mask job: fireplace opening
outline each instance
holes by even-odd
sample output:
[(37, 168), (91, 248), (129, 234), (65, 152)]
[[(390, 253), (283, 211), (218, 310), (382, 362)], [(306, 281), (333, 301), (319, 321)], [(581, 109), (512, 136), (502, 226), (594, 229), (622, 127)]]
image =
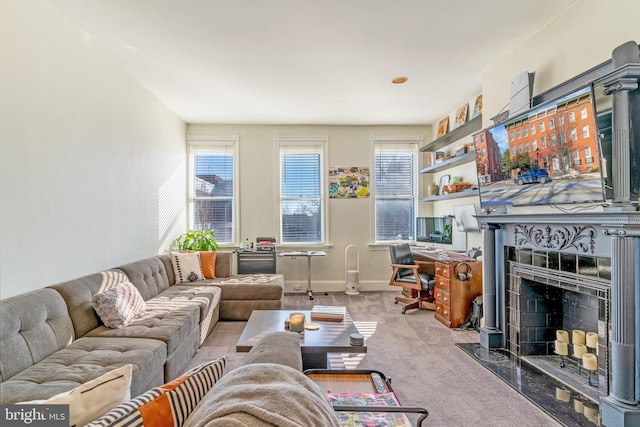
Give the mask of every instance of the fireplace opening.
[(563, 402), (568, 396), (567, 405), (591, 407), (599, 403), (600, 397), (608, 392), (608, 343), (610, 292), (609, 260), (597, 257), (588, 257), (550, 251), (534, 250), (509, 247), (507, 251), (508, 274), (506, 302), (507, 316), (507, 350), (520, 361), (533, 366), (564, 384), (556, 390), (556, 399)]
[[(522, 279), (520, 299), (520, 356), (523, 360), (556, 377), (561, 378), (564, 383), (597, 402), (598, 398), (598, 382), (597, 375), (599, 303), (598, 297)], [(584, 354), (589, 354), (586, 360)]]

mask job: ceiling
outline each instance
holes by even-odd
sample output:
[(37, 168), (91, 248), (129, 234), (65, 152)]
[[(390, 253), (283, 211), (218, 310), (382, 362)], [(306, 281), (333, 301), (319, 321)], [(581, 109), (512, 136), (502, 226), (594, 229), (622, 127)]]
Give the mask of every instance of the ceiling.
[[(525, 1), (503, 0), (182, 0), (51, 0), (90, 37), (111, 49), (130, 73), (187, 123), (304, 124), (344, 124), (357, 125), (434, 123), (481, 92), (483, 69), (528, 39), (577, 0), (547, 0)], [(390, 80), (399, 76), (409, 77), (405, 84), (392, 84)]]

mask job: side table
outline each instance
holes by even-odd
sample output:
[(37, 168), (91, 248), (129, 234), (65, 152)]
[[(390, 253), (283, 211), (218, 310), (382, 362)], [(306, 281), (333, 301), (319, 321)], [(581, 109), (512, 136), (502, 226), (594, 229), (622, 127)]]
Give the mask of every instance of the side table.
[(289, 257), (293, 259), (297, 257), (307, 257), (307, 265), (308, 281), (307, 292), (310, 300), (313, 300), (313, 293), (311, 283), (311, 261), (312, 257), (319, 256), (326, 256), (326, 251), (292, 251), (290, 252), (283, 252), (278, 255), (281, 257)]

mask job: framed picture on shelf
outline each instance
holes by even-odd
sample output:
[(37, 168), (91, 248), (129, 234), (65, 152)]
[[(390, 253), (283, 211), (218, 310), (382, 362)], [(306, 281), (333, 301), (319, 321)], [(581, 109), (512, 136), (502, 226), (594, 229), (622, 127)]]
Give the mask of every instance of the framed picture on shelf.
[(482, 114), (482, 94), (479, 94), (476, 98), (475, 100), (474, 107), (472, 111), (471, 118), (472, 119), (476, 117), (481, 114)]
[(438, 123), (438, 127), (437, 138), (439, 138), (447, 134), (449, 129), (449, 116), (444, 117), (446, 118), (441, 119)]
[(468, 110), (468, 103), (467, 103), (456, 110), (455, 121), (455, 128), (459, 127), (467, 122)]

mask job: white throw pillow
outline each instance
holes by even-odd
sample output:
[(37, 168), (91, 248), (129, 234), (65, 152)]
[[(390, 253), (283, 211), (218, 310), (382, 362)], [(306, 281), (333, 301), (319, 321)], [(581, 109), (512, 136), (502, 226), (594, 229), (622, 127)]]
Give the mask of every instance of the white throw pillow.
[(21, 402), (17, 404), (69, 404), (69, 426), (83, 426), (105, 414), (117, 406), (130, 399), (130, 389), (132, 373), (132, 364), (127, 364), (86, 383), (72, 390), (54, 396), (48, 399), (25, 402)]
[(92, 305), (95, 310), (105, 325), (110, 328), (124, 328), (132, 319), (146, 311), (146, 305), (142, 297), (136, 287), (129, 282), (124, 282), (102, 293), (95, 294), (92, 299)]
[(176, 284), (181, 283), (186, 283), (205, 279), (202, 270), (200, 256), (199, 252), (169, 252), (172, 264)]

